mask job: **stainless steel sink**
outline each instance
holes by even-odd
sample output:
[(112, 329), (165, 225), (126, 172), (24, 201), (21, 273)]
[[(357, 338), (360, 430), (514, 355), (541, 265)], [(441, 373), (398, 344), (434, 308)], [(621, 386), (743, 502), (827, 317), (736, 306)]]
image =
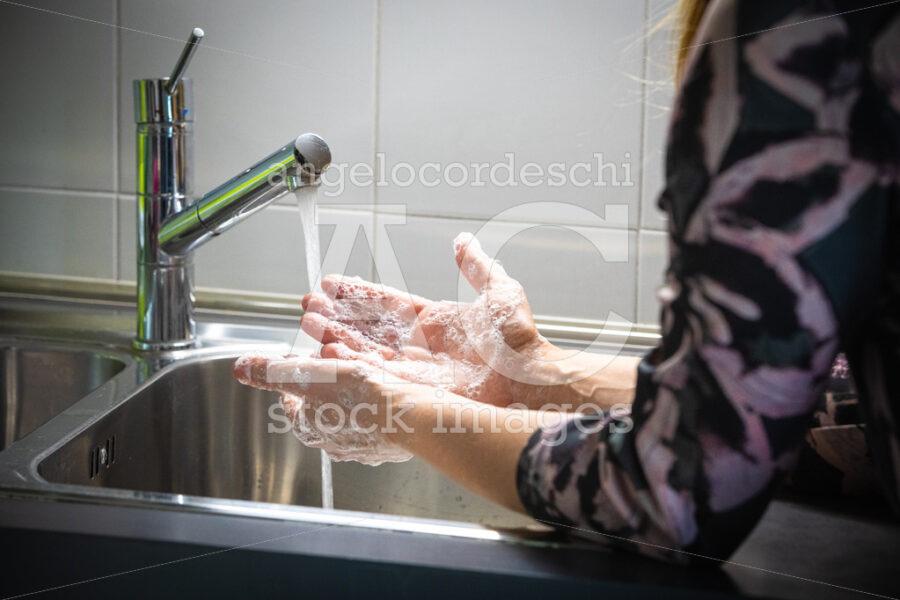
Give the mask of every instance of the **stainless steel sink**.
[(17, 425), (11, 437), (23, 437), (0, 453), (0, 497), (47, 499), (193, 511), (300, 522), (491, 539), (522, 539), (522, 528), (537, 528), (535, 521), (483, 500), (420, 460), (372, 467), (354, 463), (333, 463), (333, 510), (322, 509), (321, 453), (302, 446), (289, 431), (283, 432), (278, 395), (239, 385), (230, 374), (232, 360), (248, 350), (310, 352), (313, 348), (311, 340), (291, 348), (297, 334), (296, 317), (213, 311), (198, 314), (202, 346), (184, 350), (137, 352), (131, 348), (131, 306), (121, 301), (78, 302), (65, 299), (0, 297), (0, 347), (7, 347), (4, 360), (5, 407)]
[(30, 433), (120, 372), (126, 366), (121, 360), (98, 352), (52, 345), (16, 342), (4, 344), (0, 341), (0, 451)]
[(317, 506), (321, 498), (319, 452), (305, 448), (291, 436), (268, 432), (270, 407), (278, 405), (278, 395), (236, 384), (230, 374), (231, 357), (192, 362), (168, 371), (41, 462), (37, 471), (49, 481), (63, 483), (166, 493)]
[[(229, 374), (233, 356), (177, 364), (43, 460), (37, 470), (48, 482), (305, 506), (321, 506), (321, 452), (304, 447), (271, 416), (281, 414), (278, 395), (237, 384)], [(507, 527), (529, 524), (530, 520), (477, 497), (423, 462), (417, 461), (372, 467), (354, 463), (334, 463), (334, 508), (375, 513), (460, 521)]]

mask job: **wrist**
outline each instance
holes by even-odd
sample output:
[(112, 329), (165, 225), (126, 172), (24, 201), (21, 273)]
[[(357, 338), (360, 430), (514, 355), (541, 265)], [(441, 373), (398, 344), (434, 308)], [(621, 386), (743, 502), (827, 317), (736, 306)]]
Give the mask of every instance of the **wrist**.
[(545, 341), (533, 356), (540, 361), (529, 370), (529, 379), (540, 381), (532, 384), (515, 382), (512, 390), (514, 398), (521, 399), (530, 408), (536, 410), (555, 405), (565, 412), (594, 408), (606, 411), (618, 404), (631, 404), (635, 387), (638, 357), (620, 356), (559, 348)]
[(582, 352), (571, 359), (572, 373), (568, 386), (574, 396), (584, 404), (589, 404), (603, 411), (608, 411), (616, 405), (629, 404), (633, 401), (636, 378), (637, 365), (640, 360), (636, 357)]
[(514, 373), (509, 377), (510, 383), (509, 394), (514, 404), (524, 404), (529, 410), (573, 412), (583, 401), (577, 388), (573, 386), (576, 381), (584, 378), (587, 374), (581, 361), (572, 359), (573, 351), (560, 348), (542, 338), (526, 351), (520, 351), (524, 359), (520, 367), (521, 378)]

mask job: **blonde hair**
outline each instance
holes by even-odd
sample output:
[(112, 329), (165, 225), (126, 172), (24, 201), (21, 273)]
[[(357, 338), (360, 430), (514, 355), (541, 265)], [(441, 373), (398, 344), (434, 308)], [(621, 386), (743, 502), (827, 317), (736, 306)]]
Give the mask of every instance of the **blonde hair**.
[(675, 79), (677, 83), (681, 80), (685, 63), (689, 50), (693, 44), (696, 33), (703, 15), (708, 5), (708, 0), (679, 0), (670, 15), (677, 25), (674, 33), (677, 44), (675, 51)]

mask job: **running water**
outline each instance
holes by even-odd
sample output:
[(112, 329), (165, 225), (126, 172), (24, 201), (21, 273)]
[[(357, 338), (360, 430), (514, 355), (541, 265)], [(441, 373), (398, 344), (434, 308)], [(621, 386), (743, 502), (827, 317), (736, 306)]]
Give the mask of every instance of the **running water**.
[[(315, 215), (318, 186), (303, 186), (294, 191), (298, 204), (305, 245), (305, 253), (309, 288), (309, 292), (320, 290), (320, 271), (321, 267), (318, 228), (315, 221)], [(322, 449), (321, 454), (321, 472), (322, 506), (327, 509), (333, 509), (332, 465), (331, 457)], [(292, 347), (292, 352), (299, 339), (303, 334), (299, 331)]]

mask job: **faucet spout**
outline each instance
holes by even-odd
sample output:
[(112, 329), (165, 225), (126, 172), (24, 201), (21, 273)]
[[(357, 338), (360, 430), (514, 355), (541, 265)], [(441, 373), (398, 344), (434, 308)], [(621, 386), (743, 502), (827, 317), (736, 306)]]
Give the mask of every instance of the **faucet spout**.
[(196, 202), (171, 215), (162, 222), (158, 236), (160, 250), (171, 256), (184, 256), (200, 246), (213, 237), (222, 233), (284, 195), (300, 187), (320, 185), (320, 175), (331, 163), (330, 150), (326, 142), (316, 134), (306, 133), (280, 148), (257, 163), (206, 194)]

